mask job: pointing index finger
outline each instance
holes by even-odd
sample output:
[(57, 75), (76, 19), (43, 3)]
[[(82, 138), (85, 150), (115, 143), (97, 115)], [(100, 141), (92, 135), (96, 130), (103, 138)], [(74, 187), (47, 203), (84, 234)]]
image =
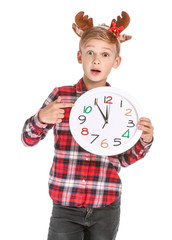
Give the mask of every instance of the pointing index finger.
[(60, 108), (70, 108), (74, 106), (74, 104), (72, 103), (60, 103), (58, 104)]

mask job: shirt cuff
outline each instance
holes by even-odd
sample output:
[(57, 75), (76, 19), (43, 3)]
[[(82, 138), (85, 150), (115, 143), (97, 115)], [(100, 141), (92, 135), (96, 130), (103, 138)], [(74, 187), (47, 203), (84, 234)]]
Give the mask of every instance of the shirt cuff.
[(140, 138), (141, 145), (145, 148), (143, 149), (145, 149), (151, 146), (153, 142), (154, 139), (154, 137), (150, 143), (147, 143), (142, 140), (142, 138)]
[(38, 112), (34, 115), (33, 119), (35, 124), (38, 128), (46, 128), (47, 126), (47, 124), (41, 123), (38, 118), (38, 113), (40, 112)]

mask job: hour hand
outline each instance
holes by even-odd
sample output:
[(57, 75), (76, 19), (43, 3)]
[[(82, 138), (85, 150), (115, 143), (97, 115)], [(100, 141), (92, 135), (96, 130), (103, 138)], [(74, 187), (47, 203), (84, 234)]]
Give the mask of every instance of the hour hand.
[(109, 116), (108, 109), (108, 104), (106, 107), (106, 122), (108, 122), (108, 114)]
[(108, 104), (106, 107), (106, 119), (105, 123), (102, 128), (106, 127), (105, 126), (108, 122), (109, 115), (110, 105), (108, 110)]

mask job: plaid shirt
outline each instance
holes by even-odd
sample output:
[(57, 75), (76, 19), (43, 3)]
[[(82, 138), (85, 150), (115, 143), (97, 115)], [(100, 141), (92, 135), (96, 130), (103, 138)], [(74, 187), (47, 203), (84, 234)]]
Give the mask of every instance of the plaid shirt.
[[(89, 153), (80, 147), (76, 142), (72, 136), (69, 127), (69, 120), (70, 108), (65, 108), (65, 115), (63, 121), (58, 124), (43, 124), (38, 121), (38, 113), (27, 120), (24, 126), (22, 134), (22, 140), (25, 146), (32, 146), (36, 144), (45, 137), (48, 131), (53, 127), (54, 131), (54, 138), (55, 154), (49, 177), (49, 194), (55, 203), (67, 206), (83, 207), (93, 207), (98, 208), (110, 204), (121, 195), (121, 181), (118, 175), (121, 166), (126, 167), (144, 157), (152, 144), (146, 144), (140, 139), (136, 144), (136, 145), (124, 153), (114, 156), (100, 156)], [(74, 86), (66, 86), (55, 88), (44, 103), (42, 107), (43, 108), (56, 99), (61, 96), (63, 103), (73, 103), (87, 90), (82, 79)], [(108, 82), (106, 86), (110, 86)]]

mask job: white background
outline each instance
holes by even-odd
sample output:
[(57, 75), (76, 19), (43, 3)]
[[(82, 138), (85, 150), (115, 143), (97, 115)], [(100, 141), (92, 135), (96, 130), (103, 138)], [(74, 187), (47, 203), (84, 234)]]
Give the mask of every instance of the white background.
[(0, 239), (7, 240), (11, 239), (26, 240), (46, 240), (52, 207), (52, 203), (48, 193), (48, 177), (53, 157), (53, 135), (51, 130), (45, 140), (32, 148), (27, 148), (22, 145), (20, 138), (22, 128), (26, 119), (35, 114), (54, 87), (76, 83), (82, 76), (82, 67), (77, 62), (76, 56), (79, 40), (71, 28), (76, 13), (83, 10), (94, 19), (95, 26), (102, 23), (110, 24), (111, 20), (125, 10), (130, 14), (131, 24), (124, 32), (132, 35), (134, 39), (122, 44), (122, 61), (121, 66), (109, 74), (109, 81), (111, 85), (129, 92), (139, 101), (145, 111), (145, 116), (151, 118), (155, 131), (155, 138), (154, 143), (149, 153), (144, 159), (121, 171), (120, 175), (123, 182), (123, 187), (120, 228), (118, 233), (117, 240), (146, 240), (159, 239), (172, 240), (171, 225), (172, 204), (171, 184), (172, 180), (171, 173), (172, 162), (171, 149), (171, 137), (172, 133), (171, 120), (171, 52), (171, 8), (170, 1), (149, 0), (139, 1), (133, 0), (107, 1), (89, 0), (85, 1), (25, 0), (1, 0), (0, 5), (0, 98), (0, 124), (1, 128), (0, 149), (0, 214), (1, 224)]

